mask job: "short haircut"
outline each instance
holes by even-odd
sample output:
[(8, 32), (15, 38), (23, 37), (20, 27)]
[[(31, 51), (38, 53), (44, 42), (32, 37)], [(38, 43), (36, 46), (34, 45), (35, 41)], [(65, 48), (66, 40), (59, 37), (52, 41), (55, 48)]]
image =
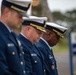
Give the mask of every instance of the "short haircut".
[(3, 14), (4, 10), (6, 7), (7, 6), (1, 5), (1, 16)]

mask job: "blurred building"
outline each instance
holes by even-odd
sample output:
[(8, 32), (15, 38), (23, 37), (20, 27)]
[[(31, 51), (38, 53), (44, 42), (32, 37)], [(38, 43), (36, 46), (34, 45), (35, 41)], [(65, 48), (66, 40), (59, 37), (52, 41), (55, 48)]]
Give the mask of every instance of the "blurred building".
[(47, 0), (33, 0), (32, 5), (32, 15), (41, 17), (44, 16), (42, 17), (47, 17), (48, 19), (48, 21), (52, 21), (52, 15), (50, 10), (48, 6)]

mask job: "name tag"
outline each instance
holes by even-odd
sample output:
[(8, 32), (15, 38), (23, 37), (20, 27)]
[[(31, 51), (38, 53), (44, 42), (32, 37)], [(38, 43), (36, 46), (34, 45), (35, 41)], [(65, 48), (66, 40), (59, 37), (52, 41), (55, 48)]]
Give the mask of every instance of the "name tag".
[(37, 56), (37, 54), (31, 54), (31, 56)]
[(13, 47), (15, 45), (12, 43), (7, 44), (8, 47)]
[(51, 60), (53, 58), (50, 54), (49, 57)]

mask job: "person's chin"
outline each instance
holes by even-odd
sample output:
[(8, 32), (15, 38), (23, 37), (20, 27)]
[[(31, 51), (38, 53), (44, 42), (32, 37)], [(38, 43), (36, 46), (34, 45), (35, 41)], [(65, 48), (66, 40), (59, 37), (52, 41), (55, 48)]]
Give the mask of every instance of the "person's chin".
[(20, 28), (20, 25), (18, 25), (17, 28)]
[(36, 41), (34, 42), (36, 43), (40, 41), (38, 40)]

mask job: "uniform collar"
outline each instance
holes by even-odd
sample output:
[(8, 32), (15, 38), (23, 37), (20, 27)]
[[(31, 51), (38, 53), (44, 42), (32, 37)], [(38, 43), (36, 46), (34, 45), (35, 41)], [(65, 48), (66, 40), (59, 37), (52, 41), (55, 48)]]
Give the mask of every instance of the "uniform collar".
[(4, 23), (1, 21), (0, 22), (4, 24), (3, 25), (7, 28), (10, 33), (11, 33), (12, 30)]
[(20, 33), (21, 36), (25, 39), (26, 39), (26, 42), (30, 43), (27, 45), (32, 46), (33, 45), (23, 33)]
[(28, 39), (23, 33), (19, 33), (25, 38)]
[(50, 49), (51, 49), (51, 48), (46, 40), (41, 37), (39, 38), (44, 41)]

